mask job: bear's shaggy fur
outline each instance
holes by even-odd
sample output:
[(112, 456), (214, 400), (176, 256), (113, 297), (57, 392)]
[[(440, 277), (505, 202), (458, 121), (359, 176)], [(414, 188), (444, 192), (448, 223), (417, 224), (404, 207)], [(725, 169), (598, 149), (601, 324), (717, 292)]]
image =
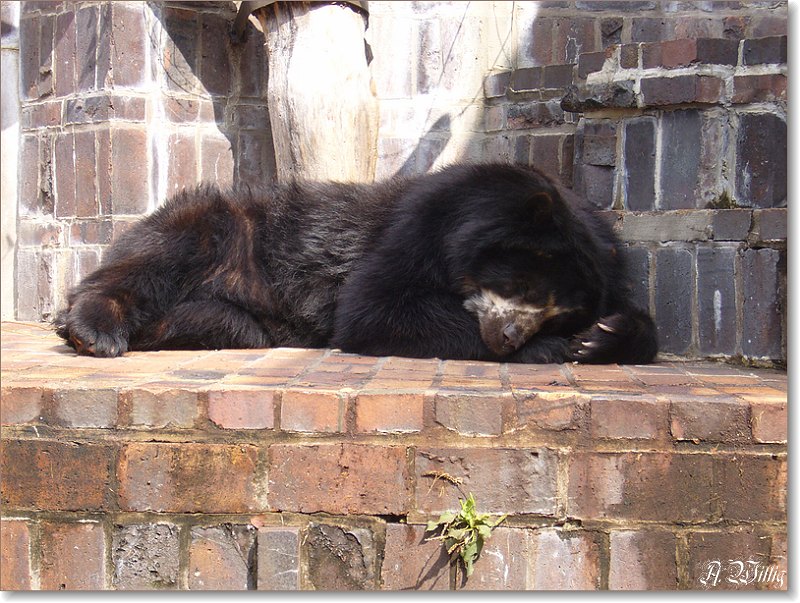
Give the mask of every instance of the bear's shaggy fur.
[(114, 357), (130, 350), (248, 348), (284, 346), (331, 347), (362, 354), (526, 362), (651, 362), (657, 351), (655, 327), (647, 314), (631, 307), (620, 247), (609, 226), (578, 199), (535, 170), (499, 164), (451, 166), (433, 174), (370, 185), (298, 182), (256, 190), (244, 187), (228, 192), (209, 185), (181, 193), (127, 231), (109, 250), (102, 265), (69, 294), (68, 307), (56, 319), (57, 332), (80, 353)]

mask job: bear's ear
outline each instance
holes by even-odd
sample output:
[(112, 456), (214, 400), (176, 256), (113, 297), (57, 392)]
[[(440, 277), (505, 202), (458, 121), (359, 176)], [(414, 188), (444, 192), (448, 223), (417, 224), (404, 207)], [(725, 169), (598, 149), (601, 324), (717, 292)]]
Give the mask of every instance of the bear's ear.
[(540, 191), (535, 193), (529, 198), (528, 207), (531, 213), (531, 217), (536, 224), (541, 225), (549, 223), (554, 220), (557, 210), (557, 204), (553, 198), (548, 192)]

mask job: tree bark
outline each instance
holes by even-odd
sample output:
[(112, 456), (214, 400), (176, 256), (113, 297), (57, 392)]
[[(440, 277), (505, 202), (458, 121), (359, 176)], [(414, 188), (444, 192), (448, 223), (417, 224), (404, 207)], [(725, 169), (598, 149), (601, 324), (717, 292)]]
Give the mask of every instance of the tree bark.
[(276, 159), (278, 180), (285, 181), (293, 177), (350, 182), (370, 182), (374, 179), (377, 154), (378, 108), (367, 62), (364, 37), (366, 17), (351, 6), (303, 2), (278, 2), (255, 12), (265, 34), (268, 54), (268, 102)]

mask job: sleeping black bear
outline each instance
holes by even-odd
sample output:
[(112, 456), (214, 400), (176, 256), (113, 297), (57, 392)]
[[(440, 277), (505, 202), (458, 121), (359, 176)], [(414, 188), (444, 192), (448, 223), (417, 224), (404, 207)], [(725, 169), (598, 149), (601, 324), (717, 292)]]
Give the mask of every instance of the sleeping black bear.
[(228, 192), (209, 185), (182, 192), (124, 233), (110, 248), (101, 266), (69, 294), (68, 305), (56, 318), (57, 333), (80, 353), (115, 357), (129, 350), (250, 348), (286, 346), (333, 347), (360, 354), (519, 362), (648, 363), (657, 353), (656, 330), (648, 314), (631, 306), (622, 255), (610, 227), (581, 201), (536, 170), (500, 164), (450, 166), (430, 175), (394, 179), (373, 185), (302, 182), (275, 184), (259, 191), (244, 186)]

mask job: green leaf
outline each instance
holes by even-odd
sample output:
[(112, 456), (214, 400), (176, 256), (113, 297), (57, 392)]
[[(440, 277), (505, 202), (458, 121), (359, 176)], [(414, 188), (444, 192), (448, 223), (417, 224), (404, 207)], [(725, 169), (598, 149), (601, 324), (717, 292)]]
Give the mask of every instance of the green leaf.
[(456, 540), (460, 540), (464, 538), (468, 531), (465, 527), (461, 529), (451, 529), (447, 531), (447, 536)]
[(477, 524), (476, 528), (480, 536), (484, 539), (488, 539), (491, 535), (491, 527), (486, 524)]
[(441, 514), (439, 518), (436, 523), (441, 524), (448, 524), (452, 522), (456, 517), (456, 513), (448, 511)]

